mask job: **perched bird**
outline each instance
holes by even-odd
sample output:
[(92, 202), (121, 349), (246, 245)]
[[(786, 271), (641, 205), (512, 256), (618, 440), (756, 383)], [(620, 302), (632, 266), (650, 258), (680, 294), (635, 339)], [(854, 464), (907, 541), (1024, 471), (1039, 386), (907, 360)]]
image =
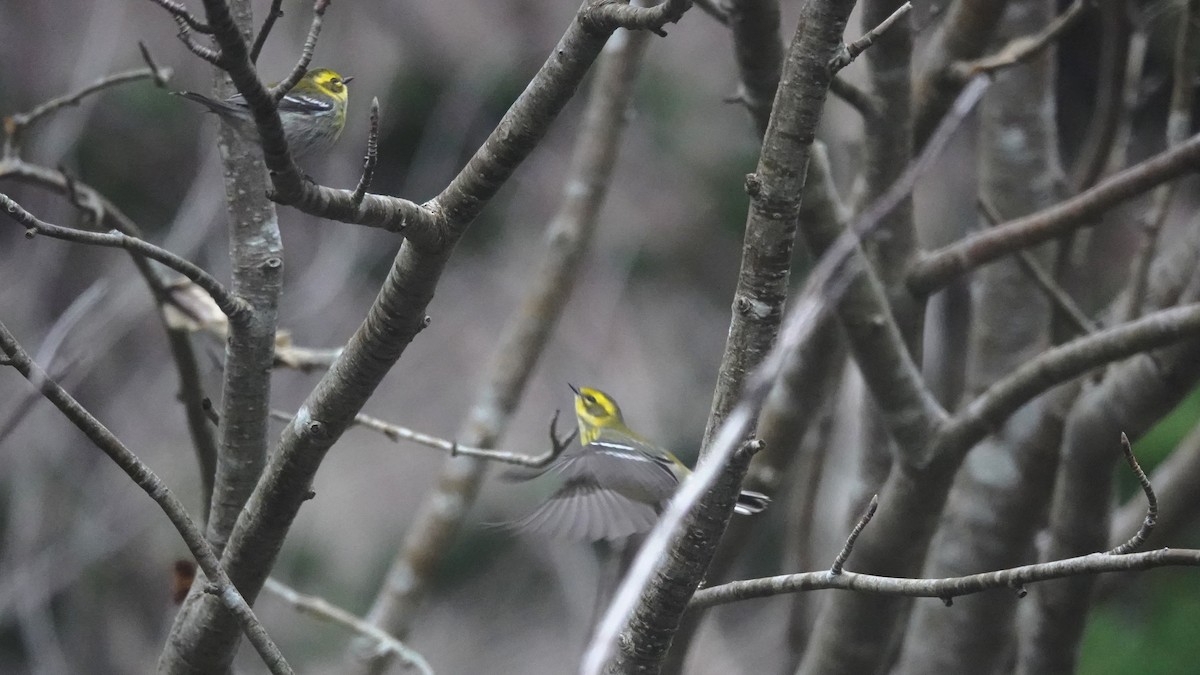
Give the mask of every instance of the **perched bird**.
[[(629, 429), (615, 400), (597, 389), (571, 387), (574, 394), (580, 444), (567, 450), (545, 469), (524, 479), (552, 471), (565, 479), (564, 485), (532, 513), (511, 525), (518, 530), (585, 541), (616, 540), (651, 530), (667, 501), (690, 470), (670, 452), (653, 444)], [(736, 513), (753, 514), (763, 511), (771, 500), (764, 494), (742, 490), (735, 508)]]
[[(332, 70), (320, 68), (309, 71), (278, 103), (278, 111), (285, 136), (293, 156), (298, 157), (327, 150), (339, 137), (345, 125), (348, 100), (348, 84), (353, 78), (344, 78)], [(242, 136), (256, 144), (259, 138), (252, 114), (244, 97), (240, 93), (221, 101), (191, 91), (180, 91), (178, 95), (199, 103), (231, 123)]]

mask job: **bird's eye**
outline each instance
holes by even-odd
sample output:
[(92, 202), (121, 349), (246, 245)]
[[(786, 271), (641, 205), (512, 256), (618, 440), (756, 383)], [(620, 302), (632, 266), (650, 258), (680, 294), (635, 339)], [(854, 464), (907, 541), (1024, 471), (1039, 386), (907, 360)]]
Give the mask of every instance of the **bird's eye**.
[(590, 395), (585, 395), (584, 398), (585, 402), (589, 403), (590, 404), (595, 404), (596, 400), (593, 396), (589, 394)]

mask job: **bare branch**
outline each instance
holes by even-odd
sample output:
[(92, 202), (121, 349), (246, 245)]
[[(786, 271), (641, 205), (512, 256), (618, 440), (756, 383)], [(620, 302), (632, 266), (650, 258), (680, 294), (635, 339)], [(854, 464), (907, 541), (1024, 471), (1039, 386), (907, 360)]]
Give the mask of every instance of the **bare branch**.
[(200, 529), (187, 514), (187, 510), (162, 480), (116, 437), (33, 361), (2, 322), (0, 322), (0, 348), (8, 357), (11, 365), (27, 379), (81, 431), (157, 503), (175, 527), (213, 586), (212, 594), (234, 615), (245, 634), (272, 673), (283, 675), (293, 672), (281, 653), (226, 573)]
[(991, 74), (999, 70), (1029, 61), (1049, 46), (1078, 21), (1093, 4), (1088, 0), (1075, 0), (1070, 7), (1036, 35), (1019, 37), (1012, 40), (992, 55), (969, 61), (960, 61), (951, 65), (950, 70), (953, 76), (964, 82), (977, 75), (984, 74)]
[[(311, 62), (323, 22), (323, 16), (331, 0), (316, 0), (313, 9), (314, 15), (300, 57), (288, 77), (269, 89), (269, 94), (277, 105), (289, 91), (299, 83), (306, 73)], [(257, 60), (252, 49), (250, 56), (251, 61)], [(260, 32), (260, 38), (265, 39), (265, 34)], [(267, 30), (266, 23), (263, 30)]]
[(1169, 345), (1200, 333), (1200, 302), (1158, 311), (1147, 315), (1138, 320), (1108, 328), (1045, 351), (990, 387), (962, 408), (956, 416), (940, 429), (934, 444), (949, 442), (966, 449), (1026, 402), (1051, 387), (1100, 366), (1131, 356), (1140, 352)]
[(403, 665), (414, 667), (425, 675), (433, 675), (432, 667), (424, 657), (383, 630), (318, 596), (302, 594), (289, 586), (273, 578), (268, 578), (263, 587), (290, 605), (297, 611), (346, 628), (375, 642), (380, 653), (398, 658)]
[[(491, 449), (466, 446), (405, 427), (389, 423), (381, 419), (360, 413), (355, 416), (355, 425), (378, 432), (395, 442), (405, 440), (446, 452), (451, 456), (471, 457), (531, 468), (543, 468), (555, 460), (566, 448), (575, 437), (578, 431), (572, 431), (564, 440), (558, 437), (556, 426), (560, 411), (556, 411), (551, 421), (549, 433), (552, 445), (551, 450), (536, 456)], [(295, 415), (284, 411), (272, 410), (270, 414), (275, 419), (288, 422), (294, 419)]]
[(961, 84), (949, 75), (950, 65), (957, 60), (972, 58), (984, 53), (1000, 23), (1008, 0), (956, 0), (949, 3), (944, 16), (939, 16), (933, 34), (928, 37), (922, 51), (927, 55), (919, 63), (920, 67), (914, 76), (913, 91), (914, 143), (917, 148), (922, 147), (961, 90)]
[(939, 579), (915, 579), (879, 576), (846, 572), (836, 576), (828, 571), (804, 573), (733, 582), (699, 590), (692, 599), (689, 609), (696, 610), (751, 599), (812, 590), (837, 589), (893, 596), (938, 598), (944, 600), (990, 590), (1007, 588), (1018, 589), (1032, 583), (1077, 576), (1114, 572), (1144, 570), (1169, 566), (1200, 567), (1200, 549), (1164, 549), (1124, 555), (1100, 553), (967, 576)]
[(122, 248), (159, 262), (187, 277), (210, 294), (232, 323), (245, 319), (249, 310), (244, 302), (226, 289), (221, 283), (200, 267), (166, 250), (135, 237), (119, 232), (102, 233), (85, 231), (53, 225), (39, 220), (6, 195), (0, 193), (0, 203), (13, 221), (27, 227), (27, 238), (39, 234), (62, 240), (104, 247)]
[(955, 277), (1015, 251), (1051, 240), (1070, 230), (1098, 225), (1099, 216), (1109, 209), (1156, 186), (1193, 170), (1200, 159), (1200, 135), (1194, 135), (1186, 141), (1102, 181), (1091, 189), (1037, 212), (1008, 222), (990, 230), (969, 236), (960, 241), (929, 253), (914, 263), (908, 273), (909, 287), (914, 293), (927, 294), (939, 289)]
[(250, 51), (250, 61), (256, 63), (277, 19), (283, 17), (283, 12), (281, 8), (282, 0), (272, 0), (272, 3), (263, 21), (263, 23), (255, 39)]
[[(87, 96), (100, 92), (108, 88), (129, 82), (147, 79), (151, 79), (160, 84), (171, 77), (172, 72), (170, 68), (160, 69), (151, 67), (131, 70), (106, 76), (74, 92), (50, 100), (37, 106), (31, 111), (8, 116), (3, 119), (3, 127), (6, 137), (4, 145), (4, 158), (15, 157), (19, 152), (19, 136), (38, 121), (64, 107), (76, 105)], [(148, 52), (143, 48), (143, 55), (148, 57)]]
[(879, 501), (878, 494), (874, 494), (871, 499), (866, 509), (847, 538), (845, 544), (837, 556), (829, 571), (831, 575), (836, 576), (843, 573), (843, 566), (848, 559), (852, 551), (854, 543), (873, 517), (878, 507)]
[(1145, 495), (1147, 503), (1146, 515), (1141, 526), (1136, 534), (1126, 542), (1108, 551), (1108, 555), (1126, 555), (1140, 548), (1153, 530), (1157, 522), (1158, 510), (1158, 502), (1153, 488), (1149, 480), (1137, 461), (1128, 438), (1125, 433), (1121, 433), (1121, 440), (1122, 450), (1128, 464), (1134, 472)]
[(152, 56), (147, 46), (141, 40), (138, 43), (140, 53), (144, 61), (152, 72), (155, 83), (159, 88), (165, 88), (168, 84), (169, 80), (173, 73), (171, 69), (166, 67), (160, 68)]
[(378, 98), (373, 96), (371, 105), (369, 134), (367, 142), (363, 171), (359, 182), (350, 199), (356, 207), (360, 206), (372, 182), (377, 159), (377, 151), (380, 120), (380, 107)]
[(776, 0), (730, 0), (725, 3), (727, 21), (733, 40), (735, 61), (738, 69), (738, 84), (735, 99), (744, 104), (750, 113), (759, 137), (764, 135), (769, 123), (784, 60), (784, 45), (781, 33), (781, 14), (779, 4)]
[(841, 45), (837, 53), (829, 63), (830, 73), (836, 73), (851, 63), (864, 51), (872, 45), (881, 37), (899, 20), (912, 10), (911, 2), (907, 2), (898, 8), (888, 17), (878, 25), (856, 40), (850, 43)]
[(176, 20), (181, 22), (191, 30), (201, 33), (208, 34), (212, 34), (212, 29), (193, 15), (190, 12), (183, 4), (174, 0), (150, 0), (163, 8), (173, 16)]
[[(1019, 263), (1034, 282), (1081, 334), (1095, 333), (1100, 327), (1083, 312), (1067, 292), (1039, 262), (1028, 250), (1022, 249), (1017, 254)], [(991, 226), (998, 226), (1003, 220), (1002, 216), (985, 195), (979, 194), (977, 200), (977, 204)]]
[(174, 17), (178, 28), (177, 35), (178, 39), (196, 56), (218, 68), (223, 67), (223, 55), (221, 51), (200, 43), (191, 33), (191, 29), (186, 20), (179, 17)]
[(639, 7), (627, 4), (608, 2), (593, 2), (580, 14), (580, 22), (588, 30), (611, 32), (618, 28), (624, 28), (630, 30), (647, 30), (661, 37), (666, 37), (665, 24), (677, 22), (692, 4), (692, 0), (666, 0), (660, 4), (650, 7)]

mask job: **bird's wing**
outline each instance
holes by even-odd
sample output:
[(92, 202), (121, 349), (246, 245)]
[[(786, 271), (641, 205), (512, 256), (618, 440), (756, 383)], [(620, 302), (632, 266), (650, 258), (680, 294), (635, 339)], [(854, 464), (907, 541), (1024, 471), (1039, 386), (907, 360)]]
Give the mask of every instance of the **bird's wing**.
[[(293, 90), (282, 98), (278, 104), (278, 112), (290, 112), (313, 113), (327, 112), (333, 109), (334, 105), (331, 101), (324, 100), (298, 93)], [(231, 110), (245, 110), (249, 107), (243, 95), (238, 92), (221, 102), (222, 106)]]
[(334, 107), (334, 103), (330, 100), (323, 100), (302, 94), (298, 94), (293, 91), (280, 100), (278, 106), (279, 112), (290, 112), (313, 113), (330, 112)]
[(679, 483), (670, 459), (648, 453), (641, 449), (645, 442), (619, 432), (605, 431), (598, 439), (584, 447), (573, 448), (552, 465), (551, 469), (567, 480), (588, 479), (632, 499), (656, 505), (671, 496)]
[(658, 513), (654, 506), (628, 498), (615, 491), (602, 487), (590, 479), (575, 479), (567, 483), (529, 515), (511, 524), (513, 529), (545, 536), (583, 541), (618, 540), (651, 530), (657, 519)]

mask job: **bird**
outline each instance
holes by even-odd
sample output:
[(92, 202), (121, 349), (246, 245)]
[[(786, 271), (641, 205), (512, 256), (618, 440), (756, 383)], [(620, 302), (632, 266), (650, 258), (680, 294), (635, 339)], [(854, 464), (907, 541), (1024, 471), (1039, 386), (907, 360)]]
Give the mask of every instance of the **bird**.
[[(278, 103), (277, 107), (286, 140), (293, 155), (301, 157), (326, 151), (336, 142), (345, 126), (348, 103), (348, 84), (354, 77), (344, 77), (327, 68), (317, 68), (308, 71), (299, 81)], [(230, 123), (241, 136), (257, 144), (259, 137), (252, 113), (243, 95), (239, 93), (223, 100), (217, 100), (195, 92), (182, 91), (173, 93), (203, 105)]]
[[(554, 473), (564, 479), (564, 484), (531, 513), (510, 524), (516, 531), (580, 541), (616, 541), (649, 531), (679, 484), (691, 471), (673, 454), (632, 431), (626, 424), (623, 413), (613, 397), (595, 388), (570, 386), (574, 394), (574, 405), (578, 424), (579, 444), (566, 450), (545, 468), (518, 480), (528, 480), (545, 473)], [(767, 507), (771, 499), (762, 493), (744, 490), (739, 495), (734, 512), (746, 515), (759, 513)]]

